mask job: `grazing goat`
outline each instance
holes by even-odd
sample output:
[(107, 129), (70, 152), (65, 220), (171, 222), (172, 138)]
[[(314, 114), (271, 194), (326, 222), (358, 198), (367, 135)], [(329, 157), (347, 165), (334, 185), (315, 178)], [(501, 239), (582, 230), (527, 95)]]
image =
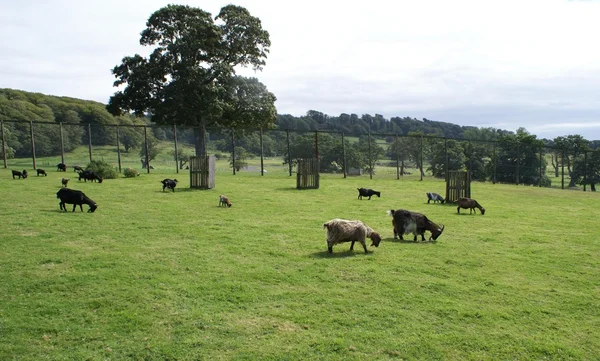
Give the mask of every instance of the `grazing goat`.
[(70, 179), (68, 178), (63, 178), (61, 179), (62, 185), (63, 187), (67, 187), (67, 185)]
[(75, 212), (76, 206), (79, 205), (82, 212), (83, 212), (82, 205), (84, 204), (88, 204), (90, 208), (89, 208), (88, 212), (93, 213), (97, 208), (97, 204), (83, 193), (82, 191), (65, 188), (61, 188), (57, 193), (57, 198), (61, 200), (59, 204), (61, 210), (67, 211), (66, 204), (73, 204), (73, 208), (72, 212)]
[(427, 192), (428, 202), (427, 200), (428, 205), (433, 199), (434, 203), (439, 202), (442, 204), (446, 203), (445, 202), (445, 199), (437, 193)]
[(66, 172), (67, 167), (66, 164), (62, 163), (58, 163), (60, 164), (57, 164), (57, 171), (61, 171)]
[(358, 192), (359, 192), (358, 199), (361, 200), (363, 196), (364, 197), (369, 197), (368, 200), (370, 200), (373, 195), (377, 195), (377, 197), (380, 197), (381, 192), (373, 190), (374, 189), (361, 188), (357, 188)]
[(171, 189), (174, 193), (174, 190), (178, 182), (178, 180), (176, 179), (165, 179), (160, 182), (163, 184), (163, 191), (164, 193), (165, 189)]
[(421, 235), (422, 241), (426, 241), (424, 235), (426, 231), (430, 231), (431, 233), (429, 240), (436, 240), (442, 233), (444, 229), (443, 224), (441, 227), (431, 221), (424, 215), (420, 213), (413, 212), (401, 209), (397, 210), (389, 210), (387, 213), (393, 217), (392, 223), (394, 228), (394, 240), (399, 236), (400, 240), (403, 240), (403, 234), (413, 233), (414, 237), (413, 241), (417, 241), (417, 235)]
[(14, 170), (12, 170), (12, 176), (14, 180), (16, 175), (18, 178), (19, 179), (26, 179), (28, 175), (27, 171), (25, 170), (22, 171), (22, 172)]
[(358, 220), (333, 219), (323, 224), (323, 228), (327, 228), (327, 244), (329, 253), (333, 252), (332, 248), (334, 245), (346, 242), (351, 242), (350, 250), (353, 250), (354, 244), (358, 241), (363, 246), (365, 253), (368, 253), (367, 247), (365, 241), (368, 236), (372, 241), (371, 246), (378, 247), (380, 242), (382, 239), (379, 233), (376, 232), (371, 228), (362, 222)]
[(40, 168), (39, 168), (35, 171), (37, 172), (37, 176), (44, 175), (42, 176), (47, 176), (47, 174), (45, 170)]
[(220, 195), (219, 206), (224, 206), (231, 207), (232, 205), (231, 200), (230, 202), (229, 198), (224, 195)]
[(81, 166), (75, 165), (74, 167), (73, 165), (74, 172), (83, 172), (84, 170)]
[(93, 182), (93, 181), (97, 181), (98, 183), (102, 183), (103, 179), (103, 178), (94, 172), (92, 171), (85, 170), (80, 173), (79, 174), (79, 180), (80, 182), (83, 178), (86, 183), (88, 179), (89, 180)]
[(476, 215), (476, 211), (475, 208), (479, 209), (482, 215), (486, 214), (485, 213), (485, 208), (479, 205), (479, 204), (476, 200), (469, 198), (459, 198), (457, 201), (458, 206), (457, 209), (457, 213), (460, 213), (461, 208), (470, 210), (470, 215), (474, 211)]

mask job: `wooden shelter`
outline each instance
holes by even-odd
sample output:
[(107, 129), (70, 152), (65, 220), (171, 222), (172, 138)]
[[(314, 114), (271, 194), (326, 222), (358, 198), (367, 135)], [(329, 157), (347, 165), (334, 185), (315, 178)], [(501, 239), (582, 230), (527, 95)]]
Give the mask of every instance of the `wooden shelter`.
[(464, 197), (471, 198), (471, 192), (470, 183), (471, 181), (469, 172), (461, 171), (449, 171), (446, 183), (446, 202), (456, 202), (459, 198)]
[(214, 156), (205, 155), (203, 156), (191, 156), (189, 162), (190, 184), (190, 188), (203, 189), (211, 189), (215, 187), (215, 176), (216, 164)]
[(309, 158), (307, 159), (298, 159), (297, 166), (297, 176), (296, 189), (319, 189), (319, 160), (316, 158)]

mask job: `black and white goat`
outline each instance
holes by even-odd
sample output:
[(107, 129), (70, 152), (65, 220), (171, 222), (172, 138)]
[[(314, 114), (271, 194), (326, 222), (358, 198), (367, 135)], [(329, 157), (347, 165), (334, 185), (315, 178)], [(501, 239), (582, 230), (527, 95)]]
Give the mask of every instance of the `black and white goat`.
[(72, 212), (75, 212), (76, 207), (78, 204), (83, 213), (82, 205), (86, 203), (90, 207), (88, 211), (90, 213), (94, 212), (97, 208), (97, 204), (83, 193), (82, 191), (65, 188), (61, 188), (57, 193), (57, 198), (61, 200), (59, 204), (61, 210), (67, 211), (66, 204), (73, 204), (73, 208)]
[(171, 189), (174, 193), (174, 190), (178, 182), (178, 180), (176, 179), (165, 179), (160, 182), (163, 184), (163, 191), (164, 193), (165, 189)]
[(424, 214), (401, 209), (396, 210), (389, 210), (387, 213), (393, 217), (392, 223), (394, 228), (394, 240), (399, 236), (400, 240), (403, 240), (403, 234), (413, 233), (414, 237), (413, 241), (417, 241), (417, 236), (421, 235), (422, 241), (426, 241), (424, 235), (426, 231), (430, 231), (431, 233), (429, 240), (436, 240), (442, 233), (444, 229), (443, 225), (440, 226), (429, 220)]
[(366, 188), (357, 188), (358, 192), (359, 192), (358, 197), (359, 201), (360, 199), (361, 201), (362, 197), (368, 197), (368, 200), (370, 200), (373, 195), (375, 195), (380, 198), (381, 192)]
[(442, 204), (446, 203), (445, 202), (445, 199), (440, 195), (436, 193), (431, 192), (427, 192), (428, 201), (426, 202), (429, 203), (430, 203), (433, 199), (434, 203), (439, 202)]

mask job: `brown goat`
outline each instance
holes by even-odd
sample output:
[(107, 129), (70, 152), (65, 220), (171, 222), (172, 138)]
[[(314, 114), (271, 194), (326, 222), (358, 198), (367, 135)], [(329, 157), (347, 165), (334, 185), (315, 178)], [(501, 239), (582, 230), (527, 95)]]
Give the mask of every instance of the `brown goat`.
[(460, 213), (461, 208), (470, 210), (470, 215), (473, 212), (477, 213), (476, 212), (475, 208), (479, 209), (482, 215), (486, 214), (485, 213), (485, 208), (482, 207), (475, 199), (467, 198), (459, 198), (456, 203), (457, 203), (458, 207), (457, 208), (457, 213)]
[(417, 235), (421, 235), (422, 241), (426, 241), (424, 235), (426, 231), (430, 231), (431, 233), (429, 240), (436, 240), (442, 233), (444, 229), (443, 225), (440, 226), (431, 221), (424, 215), (420, 213), (413, 212), (406, 210), (401, 209), (397, 210), (389, 210), (387, 213), (393, 217), (392, 223), (394, 228), (394, 240), (399, 236), (400, 240), (403, 240), (403, 234), (407, 234), (412, 233), (414, 236), (414, 241), (417, 241)]
[(67, 185), (70, 179), (68, 178), (63, 178), (61, 179), (62, 185), (63, 187), (67, 187)]
[(350, 249), (352, 252), (355, 242), (359, 242), (363, 247), (365, 253), (368, 253), (366, 242), (367, 236), (372, 241), (371, 246), (378, 247), (382, 239), (381, 235), (365, 224), (361, 221), (357, 220), (349, 220), (339, 219), (335, 218), (323, 224), (323, 228), (327, 228), (327, 244), (329, 253), (333, 252), (332, 247), (335, 245), (346, 242), (351, 242)]
[(219, 206), (222, 206), (231, 207), (232, 205), (231, 201), (224, 195), (220, 195)]

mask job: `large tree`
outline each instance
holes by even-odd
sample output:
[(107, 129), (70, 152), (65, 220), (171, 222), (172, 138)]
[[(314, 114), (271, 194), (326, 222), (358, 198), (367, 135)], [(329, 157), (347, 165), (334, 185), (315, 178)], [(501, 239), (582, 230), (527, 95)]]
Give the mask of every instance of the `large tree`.
[(147, 57), (136, 55), (124, 58), (121, 65), (114, 67), (112, 71), (116, 78), (115, 86), (125, 85), (124, 89), (116, 92), (110, 99), (107, 108), (111, 113), (118, 115), (125, 111), (131, 111), (137, 115), (149, 114), (156, 124), (194, 126), (196, 154), (206, 154), (206, 127), (271, 126), (277, 117), (274, 105), (275, 98), (259, 81), (235, 76), (237, 66), (250, 67), (254, 70), (262, 70), (270, 47), (269, 33), (262, 29), (260, 20), (252, 15), (242, 6), (226, 5), (213, 20), (211, 14), (198, 8), (180, 5), (168, 5), (152, 14), (146, 24), (147, 28), (141, 34), (140, 44), (144, 46), (155, 46), (153, 52)]

